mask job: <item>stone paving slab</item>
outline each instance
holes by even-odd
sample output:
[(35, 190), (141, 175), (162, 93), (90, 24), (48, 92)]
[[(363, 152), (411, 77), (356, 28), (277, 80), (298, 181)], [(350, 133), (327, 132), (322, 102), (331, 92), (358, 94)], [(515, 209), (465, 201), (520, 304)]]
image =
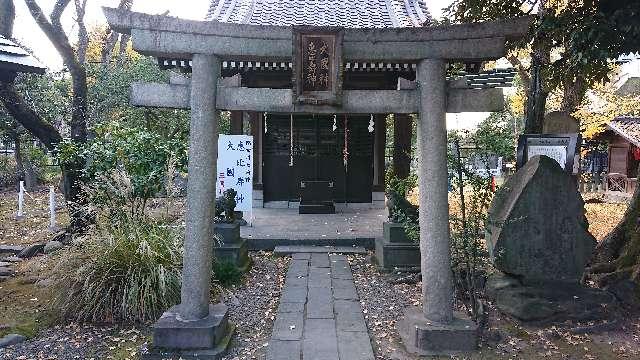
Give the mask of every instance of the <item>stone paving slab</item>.
[(271, 340), (269, 344), (269, 347), (266, 359), (269, 360), (300, 360), (301, 350), (301, 341), (293, 341)]
[(292, 259), (295, 260), (310, 260), (311, 256), (311, 254), (309, 253), (293, 253), (292, 255)]
[(367, 330), (366, 325), (359, 302), (356, 301), (334, 300), (334, 306), (336, 317), (337, 331), (353, 331), (366, 332)]
[(312, 267), (323, 268), (330, 268), (329, 257), (327, 253), (312, 253), (311, 256), (310, 266)]
[(304, 313), (305, 305), (304, 303), (281, 302), (280, 302), (279, 306), (278, 307), (278, 313), (291, 313), (295, 312), (300, 313)]
[(307, 309), (306, 318), (310, 319), (313, 318), (322, 318), (327, 319), (334, 318), (334, 314), (332, 292), (331, 288), (321, 287), (309, 287), (308, 294)]
[(280, 301), (282, 302), (301, 303), (306, 303), (307, 297), (307, 287), (301, 286), (297, 286), (293, 287), (286, 287), (282, 293)]
[(287, 272), (287, 276), (307, 276), (308, 274), (308, 260), (292, 260), (288, 270)]
[(292, 313), (279, 313), (274, 323), (271, 340), (301, 340), (304, 326), (303, 313), (297, 312)]
[(341, 300), (358, 300), (357, 291), (353, 282), (353, 280), (345, 279), (338, 279), (334, 278), (330, 280), (332, 281), (333, 295), (334, 299)]
[(309, 268), (309, 277), (308, 284), (309, 288), (316, 287), (320, 287), (331, 288), (330, 268)]
[(308, 281), (308, 277), (304, 276), (290, 276), (285, 278), (285, 287), (307, 287)]
[(278, 309), (267, 356), (267, 360), (375, 360), (366, 325), (353, 280), (353, 276), (346, 256), (341, 256), (314, 253), (298, 255), (291, 261)]
[(305, 322), (305, 334), (303, 344), (303, 360), (339, 360), (336, 327), (335, 319), (307, 319)]
[(363, 247), (355, 246), (306, 246), (285, 245), (281, 246), (276, 246), (274, 250), (274, 255), (281, 256), (285, 256), (296, 253), (332, 253), (355, 254), (367, 254), (367, 250)]
[(374, 360), (375, 358), (373, 352), (370, 338), (367, 332), (338, 331), (337, 335), (338, 341), (338, 350), (340, 359), (357, 360)]
[(331, 260), (331, 277), (335, 279), (353, 280), (352, 272), (348, 263), (346, 260), (342, 261), (343, 260)]

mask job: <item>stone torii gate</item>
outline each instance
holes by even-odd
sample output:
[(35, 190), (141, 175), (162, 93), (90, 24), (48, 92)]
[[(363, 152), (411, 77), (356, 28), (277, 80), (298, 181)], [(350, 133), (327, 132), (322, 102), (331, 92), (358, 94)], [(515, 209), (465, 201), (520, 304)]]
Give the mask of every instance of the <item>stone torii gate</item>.
[[(418, 64), (415, 85), (395, 90), (343, 90), (340, 103), (322, 102), (297, 102), (295, 90), (226, 86), (220, 78), (222, 60), (289, 62), (296, 54), (294, 27), (244, 25), (204, 21), (195, 21), (103, 8), (109, 24), (116, 31), (131, 34), (134, 49), (140, 53), (157, 57), (187, 59), (191, 61), (192, 75), (190, 83), (156, 84), (137, 84), (133, 86), (131, 100), (134, 105), (191, 109), (186, 226), (181, 304), (167, 311), (154, 327), (154, 347), (147, 357), (194, 356), (201, 358), (218, 358), (228, 337), (226, 306), (209, 304), (212, 251), (212, 223), (215, 192), (219, 110), (248, 110), (264, 112), (340, 114), (344, 113), (419, 114), (418, 129), (420, 236), (423, 310), (409, 310), (398, 328), (408, 349), (421, 353), (439, 353), (473, 349), (476, 343), (475, 324), (454, 314), (448, 214), (446, 112), (496, 111), (504, 107), (501, 89), (467, 89), (446, 81), (446, 66), (449, 61), (472, 62), (497, 59), (505, 55), (505, 41), (521, 38), (528, 30), (529, 18), (521, 18), (498, 22), (418, 28), (358, 29), (341, 29), (340, 50), (344, 61), (389, 62), (413, 62)], [(314, 28), (305, 28), (313, 34)]]

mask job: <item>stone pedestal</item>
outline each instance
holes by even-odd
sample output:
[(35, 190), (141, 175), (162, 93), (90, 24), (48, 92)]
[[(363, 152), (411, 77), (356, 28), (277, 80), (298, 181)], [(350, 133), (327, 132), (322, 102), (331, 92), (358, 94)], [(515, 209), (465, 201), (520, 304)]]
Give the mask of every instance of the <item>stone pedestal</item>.
[(232, 224), (222, 223), (215, 224), (214, 231), (221, 239), (221, 243), (215, 242), (213, 250), (215, 261), (232, 263), (242, 271), (244, 271), (248, 268), (250, 261), (246, 239), (240, 238), (240, 226), (237, 222)]
[(388, 269), (401, 268), (407, 269), (420, 267), (420, 250), (419, 245), (411, 241), (406, 235), (403, 224), (385, 222), (383, 225), (383, 238), (376, 238), (376, 259), (380, 268)]
[(141, 348), (141, 359), (197, 359), (216, 360), (220, 359), (226, 354), (234, 328), (228, 321), (228, 307), (223, 304), (209, 304), (209, 316), (198, 320), (188, 321), (181, 320), (178, 313), (180, 304), (171, 308), (153, 325), (153, 345)]
[(457, 353), (474, 351), (477, 347), (478, 331), (478, 325), (470, 319), (460, 313), (454, 313), (453, 320), (445, 324), (441, 324), (427, 320), (421, 310), (416, 307), (407, 308), (403, 318), (398, 323), (397, 327), (403, 343), (409, 352), (415, 353), (421, 355), (448, 355)]

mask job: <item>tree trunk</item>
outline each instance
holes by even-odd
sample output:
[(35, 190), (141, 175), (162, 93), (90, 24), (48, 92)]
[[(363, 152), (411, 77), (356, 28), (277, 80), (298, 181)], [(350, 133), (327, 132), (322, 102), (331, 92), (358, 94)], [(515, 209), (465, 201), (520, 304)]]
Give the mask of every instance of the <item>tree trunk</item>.
[(533, 50), (532, 57), (531, 73), (529, 85), (527, 92), (527, 100), (525, 110), (525, 133), (530, 134), (540, 134), (543, 130), (544, 119), (546, 103), (549, 92), (545, 88), (543, 81), (542, 70), (543, 67), (548, 61), (549, 52), (545, 52), (544, 46), (538, 45), (538, 48)]
[(640, 282), (640, 243), (639, 224), (638, 224), (640, 213), (640, 187), (637, 187), (634, 193), (630, 204), (622, 219), (616, 226), (598, 245), (595, 252), (593, 263), (589, 271), (594, 280), (596, 280), (600, 286), (605, 286), (613, 282), (625, 279), (630, 279), (636, 282)]
[(6, 38), (12, 38), (13, 27), (15, 16), (15, 8), (12, 0), (0, 0), (0, 34)]
[[(550, 62), (550, 56), (552, 45), (542, 30), (534, 38), (532, 46), (530, 74), (527, 92), (527, 100), (525, 110), (525, 133), (532, 134), (540, 134), (543, 130), (544, 119), (546, 104), (549, 92), (544, 82), (543, 70)], [(538, 21), (544, 21), (547, 1), (542, 0), (539, 2), (538, 15)]]

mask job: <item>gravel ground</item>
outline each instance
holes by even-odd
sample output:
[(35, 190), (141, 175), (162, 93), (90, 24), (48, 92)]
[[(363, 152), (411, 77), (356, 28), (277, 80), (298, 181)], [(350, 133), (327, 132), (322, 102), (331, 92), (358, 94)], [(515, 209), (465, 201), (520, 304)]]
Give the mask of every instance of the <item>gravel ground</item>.
[[(589, 360), (640, 359), (640, 316), (636, 313), (629, 313), (622, 323), (608, 330), (583, 334), (577, 334), (570, 331), (576, 324), (566, 323), (545, 327), (524, 326), (507, 317), (500, 314), (492, 305), (488, 304), (488, 326), (481, 337), (478, 351), (452, 358), (476, 360), (511, 359), (585, 359)], [(405, 352), (397, 334), (396, 323), (402, 316), (405, 309), (410, 306), (421, 306), (421, 284), (391, 284), (389, 280), (407, 276), (380, 273), (371, 262), (370, 256), (350, 256), (349, 260), (352, 268), (355, 283), (377, 360), (417, 360), (417, 356)], [(450, 359), (444, 356), (437, 359)]]
[[(241, 284), (228, 289), (223, 290), (222, 299), (230, 308), (230, 320), (237, 326), (232, 342), (232, 348), (224, 360), (262, 359), (266, 356), (266, 352), (288, 263), (288, 258), (277, 258), (266, 252), (251, 253), (254, 263)], [(138, 347), (147, 341), (150, 335), (150, 326), (143, 326), (139, 329), (103, 326), (93, 326), (71, 324), (63, 326), (55, 326), (39, 332), (37, 336), (20, 344), (0, 349), (0, 359), (14, 360), (39, 359), (137, 359)]]
[(420, 284), (390, 284), (384, 275), (380, 273), (372, 263), (369, 256), (349, 256), (350, 263), (361, 304), (370, 334), (375, 355), (377, 360), (382, 360), (403, 358), (408, 355), (403, 353), (399, 338), (396, 333), (396, 323), (402, 316), (405, 309), (410, 306), (421, 306), (420, 292)]
[(278, 303), (283, 286), (289, 260), (288, 256), (284, 258), (273, 257), (271, 252), (251, 253), (254, 263), (243, 284), (226, 291), (223, 299), (230, 309), (230, 321), (237, 325), (230, 353), (224, 358), (228, 360), (261, 359), (266, 358), (266, 352), (277, 310)]
[[(29, 359), (112, 359), (111, 352), (121, 348), (128, 355), (135, 355), (136, 349), (135, 344), (143, 338), (140, 331), (134, 328), (124, 329), (113, 327), (99, 327), (71, 324), (64, 326), (55, 326), (40, 332), (35, 338), (0, 350), (0, 359), (24, 360)], [(131, 348), (127, 349), (127, 344), (131, 344)]]

